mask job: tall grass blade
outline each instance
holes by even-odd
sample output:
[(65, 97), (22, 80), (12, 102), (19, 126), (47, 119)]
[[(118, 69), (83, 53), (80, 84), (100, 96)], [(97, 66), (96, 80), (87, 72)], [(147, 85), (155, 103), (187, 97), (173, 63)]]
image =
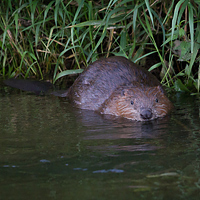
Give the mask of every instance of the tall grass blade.
[(173, 36), (176, 24), (179, 11), (180, 7), (185, 1), (186, 0), (180, 0), (176, 5), (175, 7), (174, 14), (172, 21), (172, 27), (171, 36), (171, 40), (173, 40)]
[(194, 43), (194, 21), (193, 17), (194, 17), (193, 11), (193, 7), (191, 3), (189, 1), (188, 5), (189, 13), (189, 24), (190, 30), (191, 44), (191, 53), (193, 53)]
[(78, 69), (74, 70), (69, 70), (61, 72), (58, 74), (57, 75), (54, 80), (53, 82), (55, 83), (58, 79), (67, 75), (74, 74), (82, 73), (83, 71), (83, 69)]
[(149, 4), (149, 0), (145, 0), (145, 1), (149, 14), (152, 24), (154, 30), (154, 22), (153, 17), (151, 11), (150, 5)]

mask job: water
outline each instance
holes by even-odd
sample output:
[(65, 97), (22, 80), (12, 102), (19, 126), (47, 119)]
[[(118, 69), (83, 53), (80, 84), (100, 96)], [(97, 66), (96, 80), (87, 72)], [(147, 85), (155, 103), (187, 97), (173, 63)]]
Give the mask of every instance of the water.
[(14, 199), (18, 200), (29, 199), (73, 199), (92, 200), (113, 199), (117, 200), (140, 199), (167, 199), (199, 199), (200, 183), (200, 145), (200, 97), (177, 94), (173, 98), (175, 109), (171, 116), (163, 119), (144, 123), (100, 115), (94, 112), (76, 109), (66, 102), (56, 97), (48, 96), (41, 97), (32, 95), (11, 93), (0, 95), (0, 172), (0, 200)]

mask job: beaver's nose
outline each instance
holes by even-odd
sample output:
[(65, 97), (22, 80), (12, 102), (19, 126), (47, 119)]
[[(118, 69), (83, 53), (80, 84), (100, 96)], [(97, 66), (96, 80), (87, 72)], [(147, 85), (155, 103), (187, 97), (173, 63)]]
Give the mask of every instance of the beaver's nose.
[(140, 114), (141, 118), (144, 119), (151, 119), (152, 117), (152, 110), (148, 108), (149, 109), (142, 108)]

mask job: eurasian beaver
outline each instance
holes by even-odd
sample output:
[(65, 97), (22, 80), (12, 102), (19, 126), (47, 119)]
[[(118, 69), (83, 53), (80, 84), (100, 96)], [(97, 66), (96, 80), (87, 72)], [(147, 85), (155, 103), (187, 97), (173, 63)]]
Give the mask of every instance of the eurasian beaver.
[(69, 101), (79, 108), (97, 111), (103, 114), (109, 114), (124, 117), (132, 120), (143, 121), (152, 120), (167, 115), (173, 106), (167, 97), (160, 83), (155, 76), (143, 68), (135, 64), (124, 57), (116, 56), (108, 58), (104, 58), (94, 62), (77, 78), (72, 86), (65, 92), (57, 96), (67, 97)]
[(115, 57), (101, 59), (93, 63), (80, 75), (69, 89), (66, 95), (73, 104), (82, 109), (95, 110), (103, 114), (109, 114), (123, 117), (134, 120), (142, 121), (155, 119), (167, 115), (173, 106), (167, 97), (160, 83), (155, 76), (143, 68), (135, 64), (124, 57), (113, 56)]

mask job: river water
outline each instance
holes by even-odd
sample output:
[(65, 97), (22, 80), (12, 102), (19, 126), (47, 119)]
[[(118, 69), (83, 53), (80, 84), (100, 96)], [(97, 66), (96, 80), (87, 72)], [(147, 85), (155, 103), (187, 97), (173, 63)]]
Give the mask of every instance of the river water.
[(169, 117), (149, 122), (137, 122), (98, 114), (94, 112), (73, 108), (67, 101), (51, 96), (37, 96), (24, 93), (7, 93), (3, 92), (0, 96), (0, 182), (0, 200), (6, 200), (13, 199), (17, 200), (30, 199), (58, 199), (105, 200), (154, 199), (170, 200), (177, 199), (199, 199), (200, 189), (200, 98), (179, 93), (173, 96), (172, 100), (176, 108)]

